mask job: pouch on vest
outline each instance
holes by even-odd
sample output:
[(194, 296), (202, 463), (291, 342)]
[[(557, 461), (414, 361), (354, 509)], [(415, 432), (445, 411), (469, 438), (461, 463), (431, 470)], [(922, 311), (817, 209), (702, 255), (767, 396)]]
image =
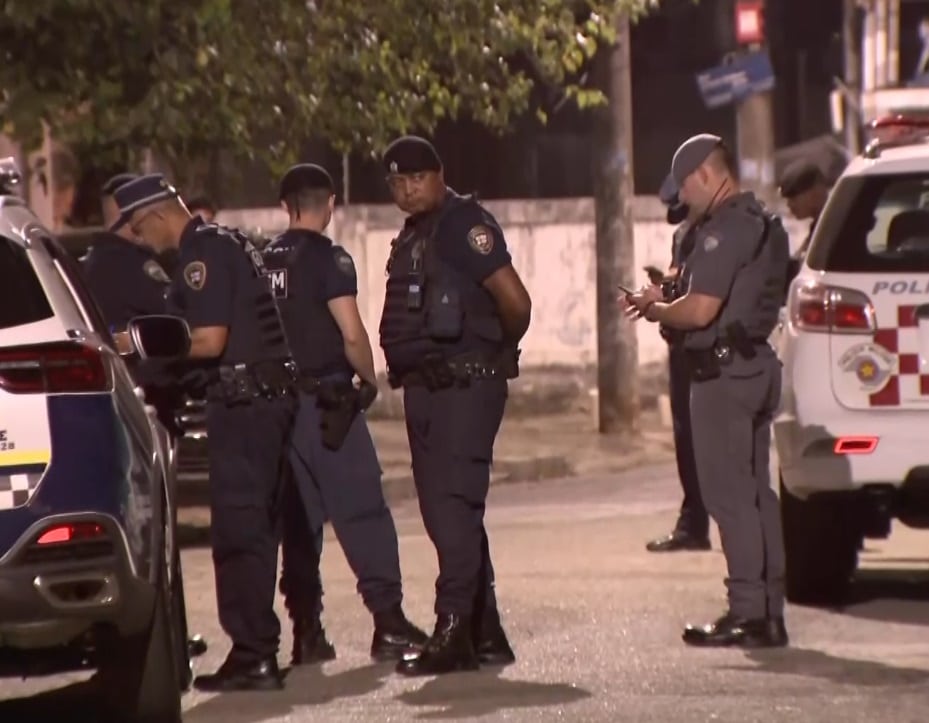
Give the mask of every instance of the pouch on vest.
[(430, 337), (437, 340), (456, 340), (461, 337), (463, 330), (463, 310), (460, 290), (456, 287), (437, 279), (427, 287), (426, 322), (426, 330)]

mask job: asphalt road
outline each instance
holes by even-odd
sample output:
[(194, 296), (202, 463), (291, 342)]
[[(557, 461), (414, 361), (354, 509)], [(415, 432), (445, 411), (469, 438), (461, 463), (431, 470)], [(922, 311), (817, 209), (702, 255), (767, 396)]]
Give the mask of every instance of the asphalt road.
[[(655, 556), (644, 551), (644, 541), (672, 524), (679, 493), (670, 467), (638, 470), (607, 479), (580, 479), (500, 486), (491, 495), (489, 525), (504, 622), (519, 658), (514, 667), (412, 681), (395, 676), (390, 665), (372, 665), (366, 655), (372, 628), (336, 540), (327, 534), (323, 576), (327, 587), (325, 623), (339, 654), (334, 663), (290, 672), (285, 692), (210, 696), (194, 692), (185, 695), (185, 722), (237, 723), (438, 720), (699, 722), (896, 721), (929, 721), (929, 556), (925, 551), (929, 535), (898, 526), (890, 540), (869, 542), (851, 605), (839, 611), (789, 607), (790, 649), (758, 652), (687, 649), (679, 639), (684, 621), (711, 621), (723, 609), (723, 560), (715, 538), (713, 552)], [(1, 721), (74, 721), (78, 707), (90, 712), (79, 676), (70, 678), (0, 682)], [(422, 626), (430, 626), (436, 560), (412, 502), (395, 506), (409, 615)], [(212, 572), (207, 548), (189, 548), (183, 554), (191, 625), (210, 639), (210, 653), (196, 661), (197, 671), (212, 670), (224, 657), (227, 643), (216, 622)]]

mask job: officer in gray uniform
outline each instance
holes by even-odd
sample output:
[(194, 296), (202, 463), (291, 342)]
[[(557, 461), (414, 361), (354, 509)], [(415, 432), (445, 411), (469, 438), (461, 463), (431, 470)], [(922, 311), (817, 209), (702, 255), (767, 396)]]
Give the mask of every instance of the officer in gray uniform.
[[(683, 499), (675, 526), (671, 533), (647, 543), (646, 548), (651, 552), (697, 551), (710, 549), (709, 532), (709, 518), (701, 497), (694, 454), (690, 415), (690, 374), (683, 342), (684, 332), (662, 325), (659, 332), (668, 344), (669, 370), (669, 390), (677, 468), (683, 493)], [(695, 232), (689, 207), (680, 201), (677, 187), (670, 174), (663, 183), (658, 196), (667, 207), (666, 221), (676, 227), (673, 235), (671, 252), (672, 262), (667, 275), (653, 279), (653, 283), (662, 283), (665, 301), (672, 301), (682, 295), (681, 272), (684, 262), (692, 251)]]
[(703, 133), (686, 141), (673, 156), (672, 173), (682, 200), (698, 215), (695, 243), (684, 269), (685, 294), (670, 304), (663, 301), (660, 288), (649, 287), (626, 297), (632, 315), (685, 331), (684, 344), (691, 372), (691, 415), (698, 476), (705, 506), (719, 527), (727, 567), (728, 611), (712, 624), (686, 627), (682, 638), (690, 646), (779, 647), (789, 642), (784, 622), (784, 552), (778, 500), (770, 485), (769, 456), (771, 422), (780, 398), (781, 365), (767, 339), (776, 324), (789, 258), (787, 235), (778, 217), (769, 214), (751, 192), (740, 192), (732, 156), (719, 137)]

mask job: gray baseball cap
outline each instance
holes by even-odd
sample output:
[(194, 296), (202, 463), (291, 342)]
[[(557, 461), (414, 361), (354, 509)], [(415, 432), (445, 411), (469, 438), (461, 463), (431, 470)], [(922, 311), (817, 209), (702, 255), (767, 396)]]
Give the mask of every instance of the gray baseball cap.
[(678, 188), (682, 186), (685, 179), (698, 169), (712, 152), (722, 145), (722, 139), (718, 136), (711, 134), (699, 134), (688, 139), (678, 148), (673, 157), (671, 165), (671, 175)]

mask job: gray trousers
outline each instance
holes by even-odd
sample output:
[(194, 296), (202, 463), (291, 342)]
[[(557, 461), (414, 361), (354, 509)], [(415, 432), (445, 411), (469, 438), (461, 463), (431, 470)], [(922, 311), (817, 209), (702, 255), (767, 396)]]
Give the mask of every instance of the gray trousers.
[(770, 484), (769, 459), (772, 419), (778, 405), (781, 391), (781, 366), (772, 349), (761, 349), (754, 360), (735, 359), (717, 379), (693, 383), (691, 389), (691, 410), (694, 444), (700, 489), (708, 513), (718, 524), (728, 571), (726, 582), (730, 613), (751, 619), (782, 616), (784, 604), (784, 560), (783, 537), (778, 499)]

